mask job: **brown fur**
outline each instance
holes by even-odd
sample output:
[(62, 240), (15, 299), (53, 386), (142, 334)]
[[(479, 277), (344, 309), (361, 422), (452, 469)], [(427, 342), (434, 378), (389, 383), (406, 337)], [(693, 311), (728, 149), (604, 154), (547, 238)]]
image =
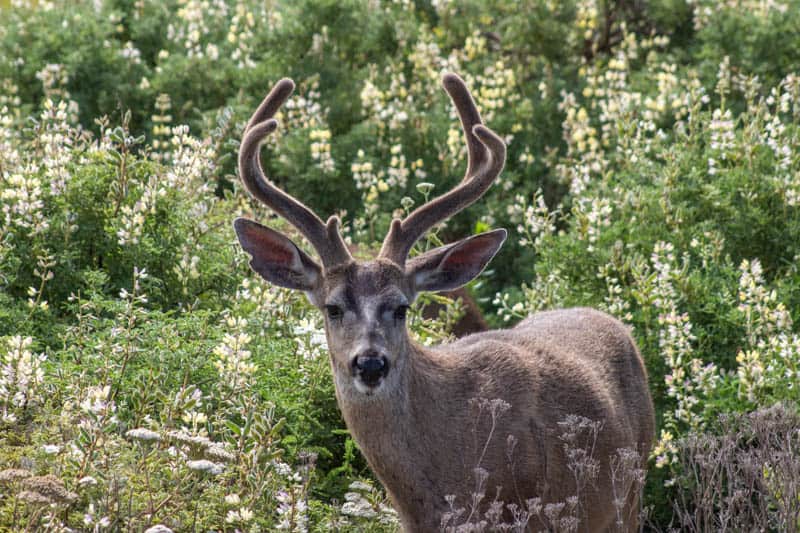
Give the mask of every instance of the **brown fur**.
[[(502, 417), (480, 465), (490, 473), (486, 485), (494, 496), (494, 487), (501, 487), (500, 500), (523, 505), (526, 499), (538, 496), (547, 502), (559, 502), (575, 494), (575, 485), (567, 466), (557, 424), (571, 413), (604, 423), (593, 455), (602, 463), (596, 490), (589, 490), (582, 504), (587, 511), (581, 531), (610, 531), (616, 516), (611, 500), (609, 460), (618, 448), (634, 448), (646, 457), (652, 443), (654, 431), (653, 413), (644, 366), (626, 327), (608, 315), (589, 309), (570, 309), (536, 314), (510, 330), (498, 330), (473, 335), (429, 350), (406, 339), (407, 352), (397, 356), (406, 360), (391, 393), (367, 399), (337, 380), (337, 398), (347, 425), (370, 465), (387, 490), (407, 532), (435, 531), (448, 508), (444, 497), (453, 493), (464, 505), (476, 485), (471, 473), (488, 432), (485, 423), (476, 443), (473, 434), (476, 413), (470, 402), (477, 398), (502, 399), (512, 406)], [(517, 438), (514, 472), (509, 470), (505, 441), (510, 434)], [(337, 354), (332, 353), (335, 374), (341, 374)]]
[[(415, 241), (434, 225), (480, 198), (503, 168), (506, 148), (501, 138), (481, 123), (480, 115), (462, 79), (447, 73), (442, 82), (459, 112), (468, 150), (467, 175), (459, 186), (413, 211), (404, 220), (394, 220), (376, 260), (355, 262), (338, 232), (338, 219), (331, 217), (326, 224), (305, 206), (267, 181), (261, 168), (258, 149), (264, 137), (278, 126), (272, 116), (294, 87), (290, 80), (280, 80), (249, 120), (240, 152), (239, 166), (243, 181), (253, 195), (295, 225), (319, 252), (321, 266), (284, 235), (252, 221), (237, 219), (234, 224), (241, 246), (252, 256), (251, 267), (270, 282), (304, 292), (323, 313), (337, 400), (350, 431), (393, 501), (406, 532), (435, 532), (448, 508), (445, 497), (453, 494), (464, 507), (476, 487), (472, 469), (479, 467), (488, 472), (485, 503), (492, 500), (497, 486), (499, 500), (523, 506), (528, 498), (541, 497), (544, 503), (561, 502), (577, 493), (558, 426), (567, 415), (577, 415), (602, 423), (592, 456), (601, 462), (597, 483), (583, 494), (581, 531), (594, 532), (611, 530), (615, 519), (609, 461), (619, 448), (634, 448), (646, 458), (654, 435), (653, 409), (643, 362), (625, 326), (609, 316), (590, 309), (572, 309), (536, 314), (510, 329), (476, 333), (437, 347), (425, 348), (410, 340), (404, 314), (419, 292), (455, 290), (480, 274), (506, 239), (505, 230), (488, 231), (405, 260)], [(474, 400), (502, 400), (511, 407), (498, 420), (489, 442), (485, 417), (476, 416)], [(635, 496), (628, 501), (625, 528), (635, 530), (637, 504)], [(506, 443), (509, 436), (518, 439), (510, 467)]]
[[(481, 332), (489, 329), (488, 325), (478, 304), (466, 288), (462, 287), (449, 291), (443, 291), (436, 294), (453, 301), (460, 301), (463, 314), (453, 325), (452, 333), (455, 337), (460, 338), (470, 334)], [(422, 317), (426, 319), (437, 319), (446, 309), (446, 304), (435, 301), (430, 301), (421, 310)], [(360, 245), (354, 243), (348, 245), (349, 252), (355, 257), (370, 256), (375, 255), (365, 251)]]

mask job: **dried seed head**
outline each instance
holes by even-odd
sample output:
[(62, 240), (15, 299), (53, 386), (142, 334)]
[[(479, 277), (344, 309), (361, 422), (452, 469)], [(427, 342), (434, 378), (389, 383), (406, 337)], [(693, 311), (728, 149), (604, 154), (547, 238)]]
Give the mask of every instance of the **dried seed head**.
[(555, 525), (565, 506), (565, 504), (561, 502), (557, 503), (553, 503), (545, 505), (544, 509), (544, 513), (547, 517), (550, 523), (551, 524)]
[(192, 470), (202, 472), (208, 473), (212, 475), (216, 475), (221, 474), (224, 470), (224, 465), (216, 463), (208, 460), (202, 459), (200, 460), (191, 460), (186, 462), (187, 467)]
[(98, 484), (97, 479), (91, 476), (84, 476), (84, 477), (79, 480), (78, 479), (78, 483), (81, 487), (88, 486), (93, 486)]
[(156, 432), (146, 428), (137, 428), (129, 430), (125, 433), (127, 437), (143, 441), (160, 441), (161, 439), (160, 435)]
[(12, 483), (29, 477), (33, 474), (30, 471), (21, 469), (6, 469), (1, 471), (0, 472), (0, 484), (7, 484)]
[(230, 462), (234, 462), (236, 458), (234, 454), (224, 449), (222, 445), (217, 444), (213, 444), (204, 450), (204, 455), (209, 458), (217, 461)]
[(197, 435), (191, 435), (183, 431), (171, 431), (166, 435), (169, 437), (180, 443), (187, 444), (202, 449), (206, 448), (214, 444), (209, 438)]
[(34, 491), (30, 491), (26, 490), (18, 494), (17, 497), (21, 500), (30, 504), (39, 505), (44, 505), (49, 504), (54, 502), (51, 499), (39, 493)]
[(69, 503), (73, 501), (77, 498), (77, 494), (67, 490), (64, 485), (63, 481), (52, 474), (42, 476), (36, 476), (27, 478), (23, 482), (23, 487), (29, 491), (36, 492), (52, 501), (56, 503)]

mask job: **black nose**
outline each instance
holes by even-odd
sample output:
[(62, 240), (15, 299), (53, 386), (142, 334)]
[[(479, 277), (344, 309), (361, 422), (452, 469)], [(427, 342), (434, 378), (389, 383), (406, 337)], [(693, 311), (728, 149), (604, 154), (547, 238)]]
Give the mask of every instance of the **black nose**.
[(387, 375), (389, 367), (388, 361), (385, 357), (380, 355), (376, 352), (370, 352), (359, 356), (354, 359), (353, 364), (354, 373), (358, 376), (365, 385), (372, 387), (378, 385), (381, 379)]

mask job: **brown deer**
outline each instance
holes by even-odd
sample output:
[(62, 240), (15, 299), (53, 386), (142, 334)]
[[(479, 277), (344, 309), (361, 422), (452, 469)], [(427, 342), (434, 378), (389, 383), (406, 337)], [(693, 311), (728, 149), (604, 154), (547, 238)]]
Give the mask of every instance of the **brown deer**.
[[(592, 448), (601, 465), (596, 483), (583, 492), (580, 530), (596, 532), (617, 528), (612, 493), (610, 458), (620, 448), (638, 449), (645, 457), (654, 437), (654, 417), (644, 364), (626, 326), (604, 313), (584, 308), (537, 313), (510, 329), (479, 333), (433, 348), (423, 347), (411, 340), (405, 322), (407, 310), (420, 291), (446, 291), (462, 286), (480, 273), (505, 241), (506, 231), (501, 229), (475, 235), (409, 258), (413, 244), (431, 228), (479, 199), (505, 166), (505, 142), (481, 123), (480, 115), (464, 82), (454, 74), (446, 74), (442, 81), (459, 114), (469, 152), (465, 179), (450, 191), (411, 212), (404, 220), (394, 220), (376, 259), (363, 262), (354, 261), (339, 232), (336, 216), (323, 222), (310, 209), (266, 180), (260, 161), (260, 144), (278, 125), (272, 117), (294, 89), (292, 80), (279, 81), (249, 120), (239, 151), (240, 176), (251, 194), (293, 224), (319, 253), (319, 264), (285, 236), (255, 222), (240, 218), (233, 223), (242, 248), (253, 257), (249, 265), (270, 283), (303, 291), (324, 316), (338, 404), (348, 427), (370, 465), (387, 490), (407, 532), (437, 531), (444, 513), (449, 512), (448, 494), (467, 501), (476, 489), (477, 467), (488, 473), (486, 507), (497, 489), (498, 500), (524, 506), (527, 499), (538, 497), (543, 503), (564, 501), (577, 491), (558, 426), (567, 415), (577, 415), (604, 424)], [(483, 442), (476, 443), (475, 399), (499, 400), (510, 406)], [(635, 493), (627, 499), (624, 529), (635, 529), (638, 504)], [(510, 435), (517, 442), (511, 455), (505, 444)]]

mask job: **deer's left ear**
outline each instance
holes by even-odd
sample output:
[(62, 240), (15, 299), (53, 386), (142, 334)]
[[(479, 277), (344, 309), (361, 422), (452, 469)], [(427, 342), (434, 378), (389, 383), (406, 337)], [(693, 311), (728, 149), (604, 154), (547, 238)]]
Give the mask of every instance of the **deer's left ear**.
[(452, 244), (433, 249), (409, 260), (406, 271), (416, 291), (442, 291), (455, 289), (467, 283), (480, 274), (505, 241), (507, 234), (506, 229), (499, 229), (466, 238)]

